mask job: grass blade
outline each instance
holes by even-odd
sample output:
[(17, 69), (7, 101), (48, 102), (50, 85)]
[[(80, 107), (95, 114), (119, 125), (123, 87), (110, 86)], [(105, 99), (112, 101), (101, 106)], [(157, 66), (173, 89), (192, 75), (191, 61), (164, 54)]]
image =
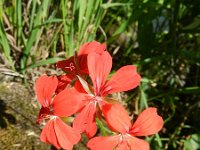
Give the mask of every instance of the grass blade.
[[(11, 51), (8, 40), (6, 34), (6, 32), (5, 32), (2, 19), (1, 19), (0, 24), (0, 48), (1, 48), (4, 55), (7, 60), (9, 65), (10, 65), (13, 70), (15, 70), (14, 64), (11, 56)], [(2, 4), (0, 7), (3, 7)], [(2, 16), (0, 17), (1, 18), (2, 18)]]
[(37, 67), (46, 65), (50, 64), (54, 64), (58, 61), (64, 60), (62, 59), (64, 58), (55, 57), (53, 58), (49, 58), (45, 60), (41, 60), (28, 66), (26, 69), (32, 69)]
[(15, 0), (14, 3), (15, 1), (14, 7), (15, 5), (15, 17), (16, 31), (16, 35), (17, 45), (20, 45), (20, 42), (22, 30), (22, 5), (21, 0)]
[(41, 24), (42, 24), (43, 17), (44, 18), (45, 18), (47, 14), (47, 11), (51, 2), (51, 0), (45, 0), (47, 1), (42, 1), (42, 3), (40, 5), (38, 9), (38, 11), (34, 20), (34, 25), (33, 29), (30, 34), (30, 38), (28, 40), (24, 51), (23, 54), (20, 65), (22, 71), (23, 70), (26, 68), (27, 61), (30, 54), (31, 49), (33, 46), (35, 42), (40, 36), (42, 32), (42, 29), (38, 27), (37, 26)]

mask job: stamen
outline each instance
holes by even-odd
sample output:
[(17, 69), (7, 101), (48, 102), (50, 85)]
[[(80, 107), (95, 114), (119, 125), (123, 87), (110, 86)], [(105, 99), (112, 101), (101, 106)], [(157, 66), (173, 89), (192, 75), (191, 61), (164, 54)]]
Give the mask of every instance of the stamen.
[(71, 70), (71, 71), (74, 70), (75, 70), (75, 67), (72, 61), (69, 66), (68, 68), (68, 66), (64, 68), (67, 68)]
[(54, 120), (58, 117), (56, 116), (52, 116), (51, 115), (50, 120)]
[(46, 120), (51, 118), (52, 115), (42, 114), (41, 116), (42, 120)]
[(92, 94), (88, 94), (87, 98), (84, 100), (82, 101), (88, 101), (90, 103), (94, 103), (95, 105), (95, 106), (101, 102), (103, 101), (101, 97), (95, 96)]
[(97, 102), (101, 102), (102, 100), (102, 98), (98, 96), (94, 96), (93, 99), (93, 100)]

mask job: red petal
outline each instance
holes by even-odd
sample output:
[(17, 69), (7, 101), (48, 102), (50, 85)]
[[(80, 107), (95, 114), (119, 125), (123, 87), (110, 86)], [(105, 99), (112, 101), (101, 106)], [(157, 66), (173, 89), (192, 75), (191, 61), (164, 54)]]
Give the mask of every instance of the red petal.
[(40, 110), (36, 123), (39, 124), (40, 124), (40, 123), (42, 120), (46, 115), (50, 115), (50, 111), (49, 107), (42, 107)]
[(96, 95), (99, 95), (101, 91), (100, 91), (103, 86), (105, 83), (108, 75), (111, 69), (112, 65), (112, 59), (110, 55), (107, 51), (104, 51), (101, 55), (96, 53), (90, 53), (88, 56), (88, 64), (89, 74), (92, 80), (94, 86), (94, 90)]
[(150, 148), (149, 149), (149, 144), (145, 141), (144, 140), (129, 136), (131, 137), (127, 138), (127, 141), (129, 146), (131, 150), (136, 150), (134, 149), (141, 150), (149, 150)]
[(67, 86), (68, 85), (71, 83), (72, 79), (67, 75), (61, 75), (57, 77), (58, 79), (58, 85), (56, 91), (56, 93), (58, 93), (65, 89)]
[(99, 53), (99, 54), (103, 52), (106, 48), (106, 45), (104, 44), (98, 43), (100, 42), (92, 41), (94, 42), (90, 42), (86, 43), (80, 47), (78, 54), (79, 55), (85, 55), (86, 53), (86, 55), (92, 52)]
[(54, 93), (56, 89), (58, 84), (58, 80), (57, 80), (56, 76), (52, 76), (48, 77), (47, 75), (42, 75), (44, 76), (39, 77), (36, 82), (36, 92), (37, 98), (40, 103), (43, 107), (49, 107), (49, 106), (51, 103), (52, 98), (53, 94)]
[[(57, 68), (60, 68), (64, 70), (69, 73), (74, 79), (76, 74), (82, 75), (84, 74), (88, 74), (87, 56), (89, 53), (94, 52), (99, 54), (103, 52), (106, 48), (106, 45), (104, 44), (99, 43), (95, 41), (94, 42), (90, 42), (86, 43), (85, 44), (81, 46), (80, 50), (79, 50), (76, 62), (75, 61), (75, 57), (73, 56), (66, 60), (60, 61), (56, 63)], [(77, 66), (78, 64), (78, 68)]]
[(80, 72), (82, 72), (82, 74), (86, 74), (90, 73), (88, 71), (87, 59), (87, 55), (92, 52), (100, 54), (106, 49), (106, 45), (104, 44), (99, 43), (95, 41), (94, 42), (90, 42), (85, 44), (82, 46), (81, 47), (78, 53), (78, 61)]
[(141, 78), (139, 74), (137, 73), (136, 68), (135, 66), (128, 65), (119, 69), (105, 85), (103, 90), (103, 94), (104, 96), (108, 94), (110, 94), (116, 92), (120, 92), (130, 90), (138, 86), (140, 83)]
[(41, 141), (42, 141), (49, 144), (53, 145), (58, 149), (62, 148), (61, 147), (59, 143), (58, 142), (56, 134), (54, 128), (54, 120), (51, 120), (47, 122), (47, 123), (43, 128), (42, 132), (40, 136)]
[(131, 127), (131, 121), (127, 112), (124, 108), (124, 107), (119, 104), (115, 104), (113, 105), (109, 104), (105, 104), (102, 108), (102, 111), (107, 122), (110, 128), (115, 131), (122, 133), (124, 133), (128, 132)]
[(73, 56), (69, 58), (70, 59), (60, 61), (56, 63), (56, 67), (59, 68), (63, 69), (65, 71), (71, 75), (71, 78), (74, 78), (77, 73), (77, 67), (75, 61), (76, 58)]
[(79, 114), (78, 114), (74, 120), (73, 125), (73, 127), (82, 133), (86, 133), (86, 135), (90, 138), (94, 136), (96, 132), (97, 128), (95, 121), (96, 105), (94, 103), (90, 103), (88, 104), (87, 104)]
[[(80, 82), (80, 83), (82, 87), (84, 89), (82, 90), (85, 93), (86, 92), (87, 94), (93, 94), (93, 92), (91, 91), (91, 89), (88, 83), (87, 83), (87, 81), (84, 80), (83, 78), (77, 75), (77, 77)], [(79, 90), (81, 89), (78, 87)], [(76, 85), (77, 86), (77, 85)], [(77, 88), (77, 87), (76, 88)]]
[(131, 149), (130, 149), (128, 144), (127, 141), (126, 142), (125, 140), (121, 142), (116, 148), (116, 150), (133, 150)]
[(87, 143), (87, 147), (91, 149), (92, 150), (113, 150), (117, 145), (120, 139), (118, 138), (120, 138), (118, 134), (117, 136), (104, 137), (100, 136), (101, 137), (95, 137), (88, 141), (90, 142)]
[(81, 137), (80, 133), (71, 127), (65, 124), (60, 118), (56, 118), (54, 122), (55, 133), (56, 133), (57, 138), (58, 142), (63, 149), (72, 149), (74, 144), (78, 143)]
[(55, 96), (52, 107), (53, 107), (53, 111), (54, 115), (62, 117), (66, 117), (71, 115), (75, 113), (82, 108), (85, 102), (86, 97), (84, 93), (81, 93), (76, 90), (77, 89), (65, 89), (57, 95)]
[(88, 71), (87, 59), (87, 55), (85, 54), (83, 55), (81, 55), (77, 57), (77, 61), (79, 66), (79, 75), (82, 75), (90, 73)]
[(157, 109), (155, 108), (149, 108), (145, 110), (138, 116), (138, 117), (136, 121), (133, 125), (130, 131), (131, 134), (135, 136), (145, 136), (154, 134), (161, 130), (161, 129), (163, 126), (163, 121), (162, 117), (160, 117), (157, 113)]
[(74, 86), (75, 89), (81, 93), (83, 93), (87, 94), (87, 93), (83, 87), (79, 80), (76, 80)]

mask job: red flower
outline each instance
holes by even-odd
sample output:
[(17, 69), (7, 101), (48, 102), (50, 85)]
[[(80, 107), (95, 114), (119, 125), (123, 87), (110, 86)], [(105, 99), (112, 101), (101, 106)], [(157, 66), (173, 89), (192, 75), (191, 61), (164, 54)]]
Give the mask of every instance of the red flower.
[(70, 87), (70, 83), (71, 83), (73, 79), (66, 75), (61, 75), (57, 77), (58, 81), (58, 85), (56, 91), (54, 92), (58, 93), (65, 89), (69, 84)]
[(134, 136), (145, 136), (154, 134), (158, 132), (163, 126), (163, 119), (157, 113), (157, 112), (156, 108), (149, 108), (145, 110), (139, 115), (133, 126), (127, 112), (122, 106), (118, 104), (113, 104), (115, 105), (106, 105), (103, 112), (107, 122), (108, 122), (109, 127), (118, 134), (113, 136), (105, 137), (99, 136), (101, 137), (96, 137), (90, 140), (87, 145), (91, 150), (114, 150), (112, 149), (121, 150), (135, 150), (133, 149), (142, 150), (149, 150), (149, 144), (145, 141), (137, 138)]
[(99, 42), (94, 41), (92, 42), (88, 42), (81, 46), (78, 52), (77, 59), (76, 56), (73, 56), (66, 60), (60, 61), (56, 63), (57, 68), (61, 68), (62, 69), (68, 73), (69, 73), (69, 77), (71, 74), (71, 76), (76, 77), (76, 75), (87, 74), (88, 74), (87, 61), (87, 55), (92, 52), (99, 53), (99, 54), (103, 52), (106, 48), (106, 45), (104, 44), (99, 43)]
[[(107, 77), (110, 72), (112, 65), (112, 59), (110, 55), (107, 51), (105, 51), (100, 54), (96, 53), (92, 53), (88, 54), (88, 59), (87, 57), (89, 73), (94, 87), (93, 93), (87, 85), (87, 83), (82, 83), (85, 81), (81, 81), (84, 88), (86, 92), (84, 93), (80, 92), (80, 96), (81, 95), (85, 94), (86, 99), (82, 99), (83, 107), (80, 113), (78, 114), (73, 123), (73, 127), (80, 131), (81, 132), (85, 132), (88, 137), (93, 137), (96, 132), (97, 129), (95, 121), (95, 115), (97, 112), (98, 108), (102, 109), (102, 106), (107, 104), (107, 102), (104, 97), (109, 94), (116, 92), (126, 91), (134, 88), (138, 86), (140, 82), (141, 77), (140, 76), (136, 71), (136, 67), (131, 65), (125, 66), (121, 68), (113, 75), (109, 81), (107, 81)], [(76, 85), (76, 88), (81, 89), (81, 88)]]
[(140, 82), (141, 78), (139, 74), (137, 73), (136, 68), (135, 66), (129, 65), (125, 66), (121, 68), (113, 75), (109, 81), (106, 81), (109, 74), (111, 70), (112, 66), (112, 58), (108, 52), (106, 51), (105, 50), (102, 54), (92, 53), (88, 55), (88, 62), (89, 74), (92, 80), (94, 87), (95, 95), (98, 96), (104, 97), (105, 96), (112, 93), (126, 91), (130, 90), (138, 86)]
[(77, 95), (76, 91), (68, 89), (69, 90), (64, 90), (57, 95), (52, 98), (53, 95), (57, 87), (58, 83), (56, 76), (49, 77), (45, 75), (37, 79), (36, 84), (36, 94), (39, 102), (42, 106), (38, 117), (37, 122), (38, 123), (45, 119), (49, 119), (49, 120), (46, 124), (43, 129), (40, 137), (41, 141), (54, 145), (57, 149), (60, 149), (61, 147), (65, 149), (72, 149), (74, 144), (78, 143), (81, 137), (79, 132), (64, 123), (60, 118), (61, 117), (67, 117), (75, 113), (80, 108), (79, 103), (79, 102), (76, 97), (76, 99), (67, 99), (69, 93), (70, 94)]
[[(76, 79), (76, 75), (78, 75), (82, 76), (88, 74), (87, 55), (92, 52), (98, 53), (99, 54), (106, 50), (106, 45), (104, 44), (98, 43), (100, 42), (92, 41), (94, 42), (90, 42), (86, 43), (80, 47), (79, 51), (77, 56), (73, 56), (66, 60), (60, 61), (56, 63), (57, 68), (60, 68), (67, 72), (67, 74), (63, 75), (59, 78), (58, 77), (59, 82), (58, 89), (56, 92), (62, 91), (75, 77)], [(63, 78), (67, 78), (67, 80), (63, 80)]]

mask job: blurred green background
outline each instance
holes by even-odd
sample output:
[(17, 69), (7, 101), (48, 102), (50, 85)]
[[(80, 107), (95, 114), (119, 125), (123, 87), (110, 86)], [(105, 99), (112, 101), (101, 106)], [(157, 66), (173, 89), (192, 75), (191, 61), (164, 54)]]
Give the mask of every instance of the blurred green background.
[[(36, 78), (42, 74), (56, 74), (55, 65), (57, 61), (65, 59), (73, 55), (83, 43), (95, 40), (107, 44), (107, 49), (113, 57), (113, 72), (124, 65), (130, 64), (137, 65), (138, 71), (142, 77), (142, 82), (140, 87), (125, 94), (121, 93), (122, 101), (127, 104), (130, 115), (137, 114), (146, 107), (152, 106), (157, 107), (160, 115), (164, 117), (165, 123), (164, 128), (157, 135), (146, 138), (151, 144), (151, 150), (200, 150), (200, 144), (200, 66), (200, 0), (57, 0), (0, 0), (0, 75), (1, 89), (7, 92), (10, 89), (9, 95), (13, 93), (12, 85), (6, 90), (7, 84), (12, 83), (18, 83), (24, 86), (34, 95), (34, 83)], [(0, 90), (0, 147), (4, 147), (4, 149), (12, 149), (13, 144), (16, 149), (41, 149), (41, 147), (34, 146), (35, 142), (28, 142), (29, 146), (21, 145), (19, 141), (11, 140), (12, 142), (6, 147), (7, 141), (3, 138), (7, 133), (9, 126), (16, 128), (18, 118), (8, 110), (11, 108), (15, 111), (20, 107), (25, 108), (21, 104), (18, 106), (16, 101), (28, 101), (23, 98), (14, 98), (16, 105), (10, 105), (5, 95)], [(31, 117), (27, 116), (26, 111), (20, 116), (26, 120), (32, 118), (30, 126), (34, 126), (34, 120), (39, 109), (35, 98), (33, 98), (31, 107), (35, 106)], [(21, 112), (23, 109), (18, 109), (17, 114)], [(20, 127), (24, 133), (25, 133), (24, 127)], [(36, 138), (39, 139), (39, 129)], [(15, 140), (16, 133), (13, 132)]]

